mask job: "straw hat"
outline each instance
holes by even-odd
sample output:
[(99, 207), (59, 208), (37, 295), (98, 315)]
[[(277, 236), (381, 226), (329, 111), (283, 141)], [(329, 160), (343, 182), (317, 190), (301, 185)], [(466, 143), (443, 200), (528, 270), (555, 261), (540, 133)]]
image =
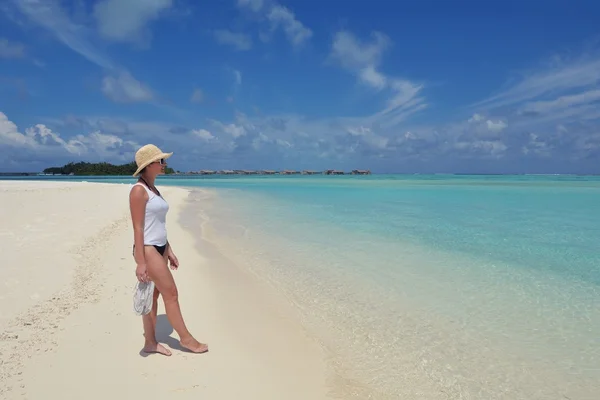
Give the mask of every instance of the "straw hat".
[(133, 175), (134, 177), (138, 175), (146, 166), (161, 159), (166, 159), (172, 156), (173, 152), (167, 153), (162, 152), (158, 147), (152, 144), (148, 144), (143, 146), (136, 152), (135, 157), (135, 161), (138, 167), (138, 168)]

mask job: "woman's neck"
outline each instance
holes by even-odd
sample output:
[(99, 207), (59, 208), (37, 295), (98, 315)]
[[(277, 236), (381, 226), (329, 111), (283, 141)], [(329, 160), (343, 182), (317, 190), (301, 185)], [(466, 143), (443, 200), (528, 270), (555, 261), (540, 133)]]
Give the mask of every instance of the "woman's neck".
[(141, 175), (142, 180), (145, 182), (149, 185), (154, 186), (155, 180), (155, 178), (154, 177), (150, 177), (145, 175)]

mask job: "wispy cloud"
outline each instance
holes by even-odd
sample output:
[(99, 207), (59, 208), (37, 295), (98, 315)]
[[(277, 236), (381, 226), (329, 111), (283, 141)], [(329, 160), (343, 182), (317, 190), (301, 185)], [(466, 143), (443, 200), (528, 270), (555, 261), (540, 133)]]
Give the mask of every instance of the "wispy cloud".
[(261, 10), (265, 4), (264, 0), (238, 0), (236, 4), (240, 7), (246, 7), (252, 10), (252, 11), (257, 12)]
[(127, 72), (122, 72), (115, 76), (105, 76), (102, 82), (102, 92), (110, 99), (116, 102), (122, 103), (145, 102), (151, 101), (155, 97), (151, 89), (146, 85), (137, 80)]
[[(16, 6), (31, 22), (49, 31), (61, 42), (75, 52), (104, 70), (105, 74), (101, 84), (101, 90), (109, 99), (119, 102), (142, 102), (153, 101), (155, 97), (147, 86), (137, 80), (131, 73), (114, 61), (94, 44), (94, 32), (85, 25), (74, 22), (70, 17), (67, 12), (56, 0), (12, 0)], [(98, 3), (105, 6), (110, 12), (115, 6), (112, 1)], [(134, 15), (137, 6), (128, 15)], [(158, 0), (163, 5), (164, 0)], [(138, 4), (134, 2), (126, 4)]]
[[(446, 160), (448, 165), (478, 165), (503, 159), (498, 165), (511, 166), (514, 159), (525, 165), (541, 159), (559, 163), (568, 160), (594, 160), (600, 157), (600, 57), (592, 55), (570, 60), (558, 59), (550, 66), (540, 67), (469, 107), (459, 108), (448, 121), (416, 124), (416, 116), (426, 112), (431, 101), (426, 85), (413, 76), (403, 76), (401, 63), (388, 67), (385, 57), (392, 49), (392, 39), (380, 31), (364, 37), (344, 29), (333, 35), (326, 60), (356, 81), (361, 91), (380, 101), (367, 113), (346, 117), (332, 115), (315, 118), (300, 114), (269, 114), (268, 103), (260, 104), (262, 113), (244, 114), (244, 102), (235, 105), (236, 116), (209, 120), (200, 119), (202, 112), (191, 112), (174, 123), (114, 118), (90, 118), (74, 117), (63, 125), (48, 122), (18, 129), (4, 114), (0, 115), (0, 145), (2, 149), (26, 149), (28, 155), (53, 154), (118, 157), (131, 148), (132, 144), (152, 141), (179, 152), (183, 160), (187, 157), (191, 168), (201, 159), (212, 162), (211, 167), (292, 168), (369, 167), (382, 162), (431, 163)], [(37, 26), (44, 28), (64, 45), (103, 70), (98, 87), (107, 98), (120, 103), (142, 102), (159, 103), (160, 96), (102, 50), (107, 40), (133, 43), (150, 39), (148, 27), (163, 12), (173, 7), (171, 0), (156, 0), (152, 9), (142, 10), (139, 6), (142, 2), (102, 0), (96, 5), (94, 14), (88, 15), (90, 7), (82, 7), (82, 20), (71, 10), (61, 6), (61, 0), (11, 0), (18, 10)], [(314, 34), (291, 9), (270, 0), (237, 0), (237, 5), (248, 18), (261, 24), (259, 34), (276, 34), (296, 48), (311, 41)], [(225, 86), (230, 103), (247, 86), (247, 99), (251, 99), (253, 82), (248, 86), (242, 59), (235, 64), (238, 69), (224, 66)], [(212, 32), (217, 41), (241, 51), (250, 49), (258, 43), (245, 33), (222, 29)], [(194, 103), (205, 101), (205, 92), (189, 85), (184, 100)], [(0, 56), (19, 57), (15, 42), (0, 42)], [(114, 18), (115, 30), (110, 30), (111, 14)], [(217, 91), (209, 81), (204, 88)]]
[(391, 41), (388, 36), (380, 32), (373, 32), (371, 35), (371, 41), (367, 43), (356, 38), (355, 35), (348, 31), (340, 31), (335, 34), (332, 44), (330, 57), (340, 63), (340, 65), (350, 70), (361, 71), (366, 68), (374, 67), (380, 64), (383, 54), (391, 45)]
[(313, 36), (312, 30), (306, 27), (303, 23), (296, 19), (295, 15), (292, 11), (285, 7), (280, 5), (273, 5), (267, 15), (267, 17), (271, 24), (271, 29), (274, 30), (281, 28), (292, 45), (298, 47), (308, 40)]
[(241, 85), (242, 83), (242, 75), (240, 71), (236, 69), (233, 69), (233, 71), (234, 81), (236, 85)]
[[(313, 31), (302, 23), (296, 16), (292, 10), (273, 1), (268, 2), (261, 0), (238, 0), (237, 5), (242, 9), (246, 9), (258, 15), (263, 19), (268, 22), (270, 34), (281, 29), (292, 46), (299, 48), (305, 43), (313, 37)], [(268, 32), (260, 32), (261, 40), (267, 41), (269, 37)]]
[(509, 107), (521, 106), (524, 102), (539, 101), (545, 101), (547, 106), (549, 101), (557, 100), (562, 96), (569, 96), (557, 102), (553, 106), (569, 106), (597, 100), (595, 96), (576, 97), (580, 94), (600, 84), (600, 57), (589, 56), (569, 61), (558, 61), (551, 67), (524, 74), (519, 81), (502, 91), (472, 105), (472, 108), (488, 110)]
[(30, 21), (54, 34), (59, 41), (91, 62), (107, 70), (113, 70), (116, 68), (112, 61), (92, 44), (89, 39), (91, 31), (86, 26), (78, 24), (72, 21), (60, 4), (55, 1), (49, 0), (45, 1), (41, 0), (12, 0), (19, 10), (28, 17)]
[(575, 107), (586, 104), (594, 103), (600, 100), (600, 89), (592, 89), (577, 94), (561, 96), (551, 100), (544, 100), (529, 102), (520, 107), (518, 112), (521, 114), (545, 114), (568, 108)]
[(250, 36), (246, 34), (240, 33), (235, 33), (224, 29), (214, 31), (215, 37), (218, 43), (232, 46), (237, 50), (244, 51), (252, 49), (252, 40)]
[(116, 41), (133, 43), (143, 47), (147, 47), (151, 40), (152, 34), (148, 26), (151, 22), (155, 21), (160, 17), (161, 13), (173, 6), (173, 0), (155, 0), (151, 1), (129, 0), (101, 0), (94, 5), (94, 16), (97, 22), (100, 35), (105, 38)]
[(385, 51), (391, 44), (389, 37), (379, 32), (372, 33), (370, 41), (362, 41), (349, 31), (339, 31), (333, 38), (329, 60), (336, 62), (344, 68), (353, 73), (361, 83), (375, 90), (380, 91), (385, 89), (389, 92), (390, 96), (384, 109), (372, 115), (369, 119), (371, 123), (375, 123), (385, 127), (392, 127), (405, 120), (410, 116), (425, 109), (427, 105), (424, 98), (420, 95), (424, 85), (405, 79), (385, 75), (378, 69)]
[[(597, 132), (600, 104), (600, 56), (596, 54), (584, 54), (578, 58), (567, 60), (555, 56), (551, 65), (547, 65), (525, 74), (518, 80), (499, 92), (470, 106), (482, 120), (484, 115), (502, 117), (502, 123), (487, 122), (491, 129), (500, 129), (504, 135), (497, 139), (508, 145), (506, 152), (512, 154), (519, 153), (528, 157), (543, 156), (547, 157), (570, 158), (576, 155), (584, 159), (591, 155), (600, 153), (600, 146), (596, 140), (587, 140)], [(585, 123), (595, 121), (591, 128)]]

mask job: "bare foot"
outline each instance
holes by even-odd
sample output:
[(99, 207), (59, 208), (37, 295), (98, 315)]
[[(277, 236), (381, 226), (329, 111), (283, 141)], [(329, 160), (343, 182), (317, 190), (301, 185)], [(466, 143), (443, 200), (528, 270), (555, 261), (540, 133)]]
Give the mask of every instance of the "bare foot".
[(144, 346), (143, 351), (147, 353), (157, 353), (162, 354), (166, 356), (171, 356), (171, 351), (163, 346), (162, 344), (158, 343), (149, 343)]
[(199, 342), (195, 339), (193, 338), (189, 338), (191, 339), (181, 340), (180, 343), (184, 348), (189, 350), (195, 353), (203, 353), (208, 351), (208, 345)]

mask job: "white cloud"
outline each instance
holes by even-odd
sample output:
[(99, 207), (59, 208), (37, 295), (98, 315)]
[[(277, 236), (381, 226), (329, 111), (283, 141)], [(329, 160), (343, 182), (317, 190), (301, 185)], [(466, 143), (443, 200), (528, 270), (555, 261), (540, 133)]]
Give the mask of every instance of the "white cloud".
[(379, 32), (371, 33), (372, 41), (368, 43), (359, 40), (351, 33), (347, 31), (340, 31), (335, 34), (332, 45), (330, 57), (338, 61), (344, 67), (351, 70), (356, 70), (360, 71), (366, 68), (374, 67), (380, 64), (383, 53), (390, 46), (390, 39), (385, 35)]
[(29, 137), (18, 132), (17, 126), (11, 121), (8, 118), (4, 113), (0, 112), (0, 142), (4, 145), (26, 146), (30, 146), (34, 144), (34, 140)]
[(123, 72), (116, 76), (105, 76), (102, 82), (102, 92), (110, 99), (116, 102), (123, 103), (144, 102), (152, 100), (154, 96), (150, 88), (138, 81), (127, 72)]
[(475, 113), (472, 117), (467, 120), (467, 125), (469, 130), (476, 133), (480, 136), (488, 136), (497, 134), (501, 132), (507, 128), (508, 124), (505, 120), (501, 119), (494, 120), (489, 118), (487, 118), (480, 114)]
[(540, 139), (538, 135), (534, 133), (529, 133), (529, 140), (526, 145), (522, 146), (522, 153), (526, 155), (530, 154), (530, 153), (541, 156), (550, 156), (552, 152), (552, 147), (544, 141)]
[(4, 58), (8, 59), (15, 58), (23, 58), (25, 55), (25, 48), (23, 44), (19, 43), (12, 42), (5, 38), (0, 38), (0, 58)]
[[(422, 126), (409, 124), (406, 120), (429, 107), (424, 95), (424, 85), (411, 78), (388, 72), (383, 58), (393, 43), (384, 33), (375, 32), (365, 39), (346, 31), (336, 33), (331, 44), (329, 59), (351, 73), (362, 89), (381, 100), (381, 105), (366, 115), (349, 118), (335, 117), (312, 119), (297, 115), (264, 115), (253, 119), (239, 114), (233, 120), (216, 121), (204, 128), (136, 121), (99, 120), (79, 131), (92, 133), (65, 137), (55, 132), (70, 132), (52, 124), (38, 124), (20, 131), (7, 118), (3, 119), (0, 146), (20, 146), (42, 152), (60, 151), (66, 154), (91, 148), (105, 149), (111, 155), (112, 149), (127, 146), (126, 138), (135, 141), (158, 138), (175, 147), (217, 157), (231, 156), (230, 161), (262, 156), (270, 160), (272, 154), (288, 158), (311, 160), (318, 156), (338, 160), (371, 160), (382, 157), (392, 159), (497, 159), (503, 157), (546, 157), (556, 159), (600, 156), (600, 140), (597, 121), (600, 117), (600, 60), (590, 56), (569, 62), (561, 61), (552, 67), (533, 72), (502, 91), (468, 108), (469, 114), (455, 114), (457, 122), (443, 122)], [(57, 0), (13, 0), (29, 19), (53, 34), (60, 41), (104, 70), (100, 88), (107, 97), (118, 102), (154, 101), (158, 97), (149, 87), (122, 68), (95, 45), (95, 32), (87, 25), (72, 20)], [(300, 22), (292, 11), (272, 1), (238, 0), (238, 5), (257, 14), (252, 16), (274, 30), (284, 32), (291, 44), (305, 43), (313, 33)], [(244, 42), (245, 35), (221, 30), (217, 38), (242, 50), (253, 45), (252, 41)], [(149, 24), (132, 21), (138, 10), (134, 8), (118, 22), (117, 27), (136, 26), (143, 32)], [(233, 87), (232, 96), (241, 88), (242, 72), (228, 67), (226, 73)], [(18, 55), (13, 43), (0, 41), (0, 53)], [(205, 97), (199, 88), (191, 94), (190, 101), (199, 102)], [(103, 1), (96, 9), (109, 6), (118, 7), (115, 1)], [(196, 140), (200, 149), (189, 149), (190, 140)], [(167, 4), (166, 0), (157, 0), (156, 7)], [(120, 40), (118, 28), (113, 39)], [(118, 3), (124, 8), (130, 3)]]
[(134, 43), (140, 45), (145, 45), (150, 42), (151, 32), (147, 27), (151, 22), (157, 20), (162, 12), (170, 8), (173, 4), (173, 0), (154, 0), (150, 1), (140, 0), (101, 0), (94, 5), (94, 15), (97, 21), (100, 35), (110, 40)]
[[(295, 13), (288, 8), (270, 0), (268, 5), (262, 0), (237, 0), (238, 7), (251, 10), (254, 13), (262, 15), (269, 23), (271, 32), (281, 29), (290, 43), (297, 48), (309, 40), (313, 35), (312, 30), (304, 25), (302, 22), (297, 19)], [(267, 42), (270, 36), (265, 32), (261, 32), (259, 36), (263, 42)]]
[(361, 126), (357, 128), (352, 127), (347, 129), (348, 133), (352, 136), (357, 138), (365, 145), (371, 149), (383, 150), (386, 149), (390, 139), (386, 137), (376, 134), (369, 128)]
[(467, 121), (470, 122), (477, 122), (482, 120), (485, 118), (481, 115), (476, 113)]
[(503, 130), (508, 126), (506, 122), (502, 121), (497, 121), (487, 120), (486, 123), (488, 129), (493, 132), (499, 132)]
[(123, 150), (127, 151), (129, 155), (133, 156), (133, 151), (140, 146), (134, 141), (127, 140), (111, 134), (106, 134), (96, 131), (90, 133), (86, 135), (80, 134), (70, 138), (64, 138), (42, 123), (25, 129), (25, 133), (21, 133), (13, 122), (9, 120), (6, 114), (0, 112), (0, 148), (15, 150), (5, 152), (9, 158), (14, 155), (23, 156), (23, 152), (27, 152), (33, 160), (49, 156), (58, 157), (106, 157), (116, 159), (123, 159)]
[(264, 0), (238, 0), (237, 3), (239, 7), (247, 7), (251, 9), (252, 11), (257, 12), (261, 10), (264, 4)]
[(221, 123), (217, 124), (220, 125), (223, 131), (230, 135), (234, 138), (237, 138), (246, 135), (246, 130), (243, 126), (234, 124), (233, 123), (229, 124), (219, 124)]
[[(262, 148), (264, 144), (269, 143), (270, 141), (269, 137), (264, 134), (261, 131), (252, 141), (252, 147), (256, 150), (258, 150)], [(288, 147), (292, 147), (290, 143), (286, 141), (281, 141), (282, 143)]]
[(293, 46), (299, 46), (311, 38), (313, 34), (311, 30), (303, 25), (301, 22), (296, 19), (295, 14), (285, 7), (278, 5), (274, 5), (268, 13), (267, 17), (271, 24), (272, 29), (274, 30), (281, 27), (285, 33), (288, 39)]
[(211, 140), (215, 138), (215, 137), (212, 133), (207, 130), (203, 129), (196, 129), (198, 130), (193, 130), (191, 131), (193, 135), (194, 135), (201, 139), (206, 140)]
[[(562, 161), (578, 162), (594, 157), (600, 156), (600, 143), (593, 138), (598, 132), (598, 122), (600, 118), (600, 56), (585, 54), (568, 62), (557, 57), (551, 67), (545, 67), (525, 75), (502, 91), (471, 106), (476, 112), (468, 121), (469, 126), (461, 129), (453, 127), (454, 137), (465, 144), (457, 146), (460, 151), (486, 151), (497, 156), (504, 154), (515, 157), (554, 159), (558, 163)], [(497, 117), (487, 117), (483, 115), (494, 115)]]
[(386, 87), (388, 83), (387, 78), (382, 74), (377, 71), (373, 65), (370, 65), (360, 71), (360, 78), (366, 83), (378, 89), (382, 89)]
[(475, 153), (496, 158), (502, 157), (507, 149), (507, 147), (502, 141), (496, 141), (477, 140), (473, 141), (456, 142), (454, 145), (454, 148), (460, 151), (470, 153)]
[[(600, 136), (592, 124), (588, 129), (573, 129), (559, 126), (553, 131), (543, 131), (519, 136), (501, 116), (482, 117), (473, 122), (466, 119), (459, 123), (397, 130), (364, 125), (365, 119), (347, 118), (333, 118), (311, 119), (296, 115), (249, 116), (238, 112), (233, 120), (209, 120), (206, 128), (179, 126), (166, 123), (132, 121), (101, 118), (80, 118), (71, 116), (63, 122), (63, 127), (91, 133), (67, 138), (57, 137), (35, 126), (21, 135), (13, 124), (11, 129), (3, 129), (5, 141), (0, 141), (0, 149), (4, 149), (6, 138), (10, 138), (10, 142), (22, 144), (21, 148), (26, 148), (28, 142), (37, 147), (28, 154), (62, 154), (81, 149), (76, 158), (87, 159), (102, 154), (107, 158), (116, 157), (120, 149), (132, 149), (125, 141), (136, 143), (158, 142), (162, 147), (177, 151), (181, 169), (197, 169), (200, 159), (204, 168), (304, 168), (313, 169), (336, 168), (371, 168), (375, 165), (399, 162), (409, 167), (418, 163), (428, 162), (435, 166), (444, 161), (451, 165), (466, 165), (470, 162), (497, 162), (503, 158), (506, 166), (511, 167), (514, 157), (544, 160), (553, 159), (557, 163), (600, 155)], [(506, 123), (506, 128), (499, 130), (494, 127)], [(56, 121), (49, 121), (54, 126), (62, 126)]]
[(221, 44), (230, 45), (236, 49), (241, 51), (250, 50), (252, 47), (252, 39), (248, 35), (241, 33), (235, 33), (228, 30), (216, 30), (214, 33), (217, 42)]

